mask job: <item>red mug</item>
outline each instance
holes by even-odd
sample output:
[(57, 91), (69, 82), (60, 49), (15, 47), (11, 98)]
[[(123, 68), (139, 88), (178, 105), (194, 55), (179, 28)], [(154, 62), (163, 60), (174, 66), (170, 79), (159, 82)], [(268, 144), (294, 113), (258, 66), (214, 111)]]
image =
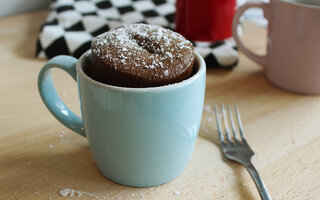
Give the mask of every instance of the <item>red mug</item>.
[(176, 17), (175, 15), (176, 30), (185, 37), (190, 40), (197, 41), (216, 41), (223, 40), (232, 36), (232, 22), (236, 9), (236, 0), (204, 0), (200, 1), (196, 0), (176, 0)]

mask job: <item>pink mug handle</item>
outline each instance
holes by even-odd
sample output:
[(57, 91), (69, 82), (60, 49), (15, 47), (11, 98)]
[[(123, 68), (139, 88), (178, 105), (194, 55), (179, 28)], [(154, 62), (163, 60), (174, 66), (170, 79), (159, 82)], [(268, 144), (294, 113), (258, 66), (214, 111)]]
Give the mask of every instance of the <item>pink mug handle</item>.
[(232, 26), (233, 36), (238, 47), (240, 51), (241, 51), (248, 57), (254, 61), (259, 64), (263, 67), (265, 67), (267, 63), (267, 55), (262, 56), (258, 55), (250, 50), (244, 45), (240, 39), (237, 31), (237, 27), (239, 23), (239, 20), (242, 15), (247, 9), (252, 8), (259, 8), (263, 10), (265, 19), (268, 19), (269, 11), (269, 5), (266, 3), (254, 1), (250, 1), (239, 7), (234, 17)]

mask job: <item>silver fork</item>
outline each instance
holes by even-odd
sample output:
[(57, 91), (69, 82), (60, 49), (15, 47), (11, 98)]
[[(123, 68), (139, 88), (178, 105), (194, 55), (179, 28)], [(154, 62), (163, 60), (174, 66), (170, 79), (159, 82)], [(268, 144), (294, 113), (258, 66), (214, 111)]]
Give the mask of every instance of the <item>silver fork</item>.
[(229, 119), (231, 126), (233, 134), (233, 140), (229, 130), (228, 125), (228, 121), (226, 116), (226, 112), (222, 103), (221, 105), (221, 110), (225, 128), (224, 127), (226, 138), (225, 138), (222, 129), (220, 119), (220, 115), (216, 104), (215, 107), (214, 105), (216, 117), (218, 129), (219, 137), (221, 148), (225, 156), (229, 159), (237, 162), (243, 165), (247, 170), (251, 176), (254, 181), (257, 188), (259, 192), (261, 199), (266, 200), (271, 200), (271, 198), (264, 183), (262, 179), (255, 168), (251, 162), (251, 158), (255, 154), (249, 146), (244, 136), (243, 128), (239, 112), (237, 105), (234, 105), (236, 114), (237, 122), (239, 129), (241, 140), (237, 137), (236, 126), (234, 122), (230, 104), (227, 105), (228, 109)]

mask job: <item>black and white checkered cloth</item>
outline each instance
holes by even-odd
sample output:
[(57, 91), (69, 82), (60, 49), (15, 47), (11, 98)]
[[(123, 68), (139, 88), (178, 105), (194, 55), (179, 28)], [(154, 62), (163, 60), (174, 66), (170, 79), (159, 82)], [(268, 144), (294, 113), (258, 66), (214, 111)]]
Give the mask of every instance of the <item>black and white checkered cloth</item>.
[[(175, 30), (174, 20), (175, 8), (175, 0), (56, 0), (51, 4), (49, 13), (46, 21), (41, 28), (41, 32), (37, 41), (37, 50), (36, 55), (40, 58), (51, 58), (57, 55), (71, 55), (78, 58), (87, 50), (90, 48), (91, 40), (96, 36), (120, 25), (126, 23), (140, 23), (155, 24)], [(231, 68), (237, 65), (238, 59), (238, 55), (234, 41), (231, 38), (223, 41), (209, 43), (207, 42), (194, 42), (195, 51), (204, 57), (208, 67), (223, 68)]]

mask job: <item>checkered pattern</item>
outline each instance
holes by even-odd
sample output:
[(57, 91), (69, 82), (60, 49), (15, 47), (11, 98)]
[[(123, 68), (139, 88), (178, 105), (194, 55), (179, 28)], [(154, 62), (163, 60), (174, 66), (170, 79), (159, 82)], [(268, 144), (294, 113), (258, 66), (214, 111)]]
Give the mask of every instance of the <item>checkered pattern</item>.
[[(37, 41), (37, 50), (36, 55), (40, 58), (51, 58), (57, 55), (71, 55), (78, 58), (87, 50), (90, 48), (91, 40), (96, 36), (120, 25), (126, 23), (143, 23), (160, 25), (167, 28), (174, 29), (175, 0), (56, 0), (51, 4), (49, 13), (46, 21), (41, 28), (41, 32)], [(212, 43), (194, 42), (195, 50), (203, 56), (206, 62), (209, 67), (224, 68), (232, 68), (237, 64), (238, 58), (236, 47), (232, 39)]]

